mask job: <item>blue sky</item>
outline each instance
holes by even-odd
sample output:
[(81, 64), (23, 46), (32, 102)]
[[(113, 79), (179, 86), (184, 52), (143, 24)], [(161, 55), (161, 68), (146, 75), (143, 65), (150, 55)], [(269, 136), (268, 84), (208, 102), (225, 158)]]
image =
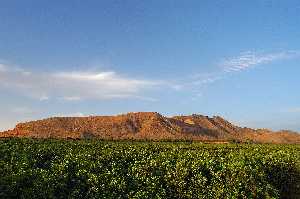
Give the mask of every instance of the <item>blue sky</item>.
[(275, 0), (231, 1), (220, 0), (216, 1), (161, 1), (119, 0), (51, 1), (29, 0), (25, 1), (3, 0), (0, 7), (0, 111), (0, 130), (11, 128), (18, 122), (53, 116), (66, 116), (105, 115), (141, 111), (156, 111), (165, 115), (188, 114), (195, 113), (207, 115), (220, 115), (238, 125), (256, 128), (287, 129), (300, 131), (300, 94), (299, 90), (300, 58), (300, 2), (291, 0), (279, 1)]

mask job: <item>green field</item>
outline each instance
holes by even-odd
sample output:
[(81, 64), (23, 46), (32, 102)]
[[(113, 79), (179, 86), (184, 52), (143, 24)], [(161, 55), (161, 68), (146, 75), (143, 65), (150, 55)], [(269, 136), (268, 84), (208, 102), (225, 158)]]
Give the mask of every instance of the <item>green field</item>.
[(185, 142), (144, 142), (84, 140), (77, 141), (18, 139), (1, 139), (0, 144), (0, 198), (300, 198), (300, 145), (294, 145), (221, 144), (208, 144)]

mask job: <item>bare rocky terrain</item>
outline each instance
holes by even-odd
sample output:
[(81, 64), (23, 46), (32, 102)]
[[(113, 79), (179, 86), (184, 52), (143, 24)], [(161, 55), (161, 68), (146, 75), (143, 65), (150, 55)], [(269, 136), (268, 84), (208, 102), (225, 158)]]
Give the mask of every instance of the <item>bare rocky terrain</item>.
[(100, 116), (78, 117), (56, 117), (40, 120), (17, 124), (14, 129), (0, 133), (0, 137), (19, 137), (42, 138), (66, 138), (74, 139), (97, 138), (111, 140), (122, 140), (126, 139), (135, 140), (189, 140), (213, 142), (243, 142), (266, 143), (300, 143), (300, 134), (290, 131), (282, 131), (274, 132), (267, 129), (259, 129), (243, 128), (232, 124), (219, 116), (210, 117), (201, 115), (196, 115), (167, 117), (155, 112), (138, 112), (136, 113), (130, 113), (114, 116)]

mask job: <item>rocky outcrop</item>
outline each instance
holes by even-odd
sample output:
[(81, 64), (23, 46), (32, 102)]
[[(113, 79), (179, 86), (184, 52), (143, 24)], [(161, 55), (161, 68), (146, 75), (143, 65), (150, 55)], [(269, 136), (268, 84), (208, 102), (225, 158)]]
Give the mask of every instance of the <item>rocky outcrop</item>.
[(84, 139), (96, 138), (114, 140), (128, 139), (139, 140), (143, 139), (152, 140), (195, 140), (213, 142), (227, 142), (231, 141), (242, 142), (273, 143), (300, 143), (300, 134), (288, 131), (273, 132), (266, 129), (258, 129), (242, 128), (234, 125), (219, 116), (209, 117), (195, 114), (188, 116), (183, 116), (165, 117), (158, 113), (154, 112), (139, 112), (135, 113), (131, 113), (114, 116), (100, 116), (78, 117), (55, 117), (47, 119), (28, 122), (16, 125), (15, 129), (0, 133), (0, 137), (21, 137), (44, 138), (61, 138)]

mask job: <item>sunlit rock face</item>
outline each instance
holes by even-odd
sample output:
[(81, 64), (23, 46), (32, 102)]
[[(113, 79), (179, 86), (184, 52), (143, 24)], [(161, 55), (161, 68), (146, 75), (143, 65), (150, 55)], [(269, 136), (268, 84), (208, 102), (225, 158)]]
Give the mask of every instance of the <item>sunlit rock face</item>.
[(40, 120), (23, 123), (18, 124), (14, 129), (0, 133), (0, 137), (25, 137), (38, 138), (91, 139), (96, 138), (114, 140), (121, 140), (125, 139), (136, 140), (187, 140), (225, 142), (244, 142), (267, 143), (300, 143), (300, 134), (288, 131), (273, 132), (267, 129), (258, 129), (242, 128), (234, 125), (222, 118), (218, 116), (211, 117), (200, 115), (165, 117), (156, 112), (138, 112), (134, 113), (130, 113), (114, 116), (100, 116), (78, 117), (56, 117)]

